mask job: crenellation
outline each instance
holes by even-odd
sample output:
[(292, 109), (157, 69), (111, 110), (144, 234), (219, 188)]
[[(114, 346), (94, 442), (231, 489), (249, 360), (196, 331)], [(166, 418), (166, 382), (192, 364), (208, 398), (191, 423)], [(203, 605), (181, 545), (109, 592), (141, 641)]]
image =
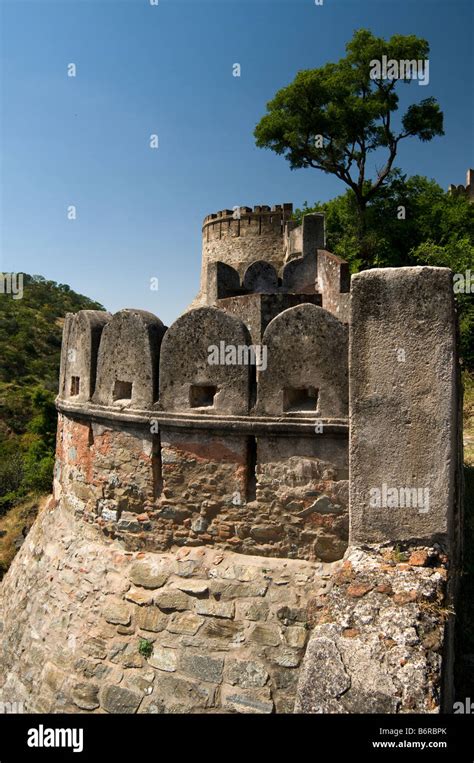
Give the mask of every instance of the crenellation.
[[(347, 481), (347, 407), (346, 328), (321, 307), (322, 294), (285, 289), (269, 260), (253, 261), (242, 274), (225, 262), (212, 262), (208, 269), (208, 293), (216, 304), (189, 310), (167, 329), (153, 314), (124, 310), (109, 318), (98, 351), (97, 385), (92, 400), (77, 401), (58, 395), (62, 429), (72, 441), (77, 428), (80, 438), (86, 421), (101, 421), (101, 433), (71, 461), (70, 450), (58, 450), (58, 480), (66, 485), (71, 474), (77, 486), (88, 483), (88, 490), (79, 490), (86, 504), (74, 493), (73, 505), (84, 519), (123, 539), (128, 547), (162, 550), (177, 545), (211, 544), (246, 554), (308, 559), (335, 559), (347, 545), (348, 514), (344, 486)], [(289, 342), (301, 363), (287, 370), (281, 343)], [(304, 465), (296, 483), (291, 475), (296, 460)], [(334, 377), (335, 356), (342, 357), (342, 374)], [(316, 435), (315, 428), (319, 420), (326, 428)], [(313, 409), (308, 404), (313, 389), (315, 396)], [(314, 346), (307, 345), (310, 333), (314, 333)], [(252, 517), (259, 505), (258, 520)]]
[(461, 196), (465, 196), (469, 202), (474, 203), (474, 169), (469, 168), (466, 173), (466, 181), (465, 185), (460, 184), (456, 186), (455, 184), (450, 184), (448, 190), (450, 194)]

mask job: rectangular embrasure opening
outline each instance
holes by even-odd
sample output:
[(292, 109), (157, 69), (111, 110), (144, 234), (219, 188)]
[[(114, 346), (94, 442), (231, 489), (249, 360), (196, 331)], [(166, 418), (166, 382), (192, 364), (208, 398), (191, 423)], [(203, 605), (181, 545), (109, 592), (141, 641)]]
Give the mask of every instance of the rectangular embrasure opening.
[(113, 393), (113, 400), (131, 399), (132, 395), (132, 382), (117, 380), (115, 382)]
[(80, 377), (78, 376), (72, 376), (71, 379), (70, 392), (70, 396), (75, 396), (79, 395), (80, 387)]
[(318, 401), (318, 391), (315, 387), (309, 386), (303, 387), (288, 387), (283, 389), (283, 410), (286, 412), (301, 412), (305, 411), (312, 412), (316, 412)]
[(189, 398), (191, 407), (212, 407), (214, 404), (214, 398), (217, 392), (217, 386), (207, 385), (191, 385), (190, 389)]

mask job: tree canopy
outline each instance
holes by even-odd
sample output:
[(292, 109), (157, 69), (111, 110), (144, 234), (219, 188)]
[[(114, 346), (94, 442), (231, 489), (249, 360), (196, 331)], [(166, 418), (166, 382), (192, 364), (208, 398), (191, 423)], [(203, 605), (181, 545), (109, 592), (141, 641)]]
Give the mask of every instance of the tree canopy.
[[(346, 56), (335, 63), (329, 63), (317, 69), (300, 71), (291, 84), (281, 89), (267, 105), (267, 111), (254, 130), (257, 146), (270, 149), (286, 158), (292, 169), (311, 167), (336, 176), (346, 184), (353, 194), (359, 219), (358, 238), (364, 240), (366, 225), (365, 211), (368, 204), (390, 179), (400, 142), (408, 137), (415, 137), (425, 142), (443, 133), (443, 115), (436, 100), (430, 97), (410, 105), (396, 127), (394, 117), (399, 105), (398, 84), (412, 80), (385, 79), (383, 73), (375, 77), (372, 62), (381, 60), (384, 56), (391, 60), (423, 63), (428, 61), (429, 46), (427, 41), (412, 35), (394, 35), (387, 41), (372, 34), (369, 30), (360, 29), (346, 45)], [(384, 153), (383, 164), (370, 179), (368, 164), (369, 156)], [(362, 254), (367, 257), (367, 253), (362, 245)]]
[[(474, 205), (461, 195), (452, 195), (444, 190), (433, 180), (420, 176), (407, 177), (395, 169), (390, 176), (390, 180), (371, 201), (366, 210), (366, 227), (365, 246), (372, 265), (379, 267), (390, 267), (424, 265), (448, 267), (458, 274), (474, 273)], [(295, 218), (298, 222), (304, 214), (312, 212), (324, 212), (326, 220), (327, 248), (349, 262), (353, 273), (368, 265), (360, 253), (360, 243), (358, 239), (358, 215), (353, 193), (349, 190), (343, 194), (327, 202), (304, 206), (295, 211)], [(466, 368), (474, 371), (474, 293), (456, 293), (461, 329), (461, 355)], [(398, 218), (396, 212), (402, 206), (406, 213), (403, 219)]]

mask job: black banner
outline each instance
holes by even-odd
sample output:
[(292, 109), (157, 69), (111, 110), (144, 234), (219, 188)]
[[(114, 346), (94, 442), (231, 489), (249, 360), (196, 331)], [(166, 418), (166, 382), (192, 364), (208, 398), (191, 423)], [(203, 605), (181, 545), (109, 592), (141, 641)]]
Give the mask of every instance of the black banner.
[(81, 761), (94, 761), (103, 756), (117, 763), (150, 754), (157, 762), (172, 750), (179, 760), (187, 754), (211, 756), (215, 760), (228, 756), (267, 756), (275, 745), (279, 756), (303, 757), (312, 760), (329, 755), (339, 761), (344, 754), (377, 760), (392, 759), (427, 761), (446, 759), (459, 763), (473, 763), (474, 749), (472, 742), (473, 722), (469, 713), (450, 715), (258, 715), (101, 715), (0, 715), (0, 763), (16, 763), (20, 761)]

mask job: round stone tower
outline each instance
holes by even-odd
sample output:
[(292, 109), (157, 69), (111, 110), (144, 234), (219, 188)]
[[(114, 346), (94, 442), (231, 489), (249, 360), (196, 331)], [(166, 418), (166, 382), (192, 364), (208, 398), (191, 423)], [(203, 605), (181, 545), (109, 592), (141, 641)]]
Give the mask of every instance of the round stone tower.
[(192, 306), (208, 304), (208, 270), (211, 263), (220, 262), (234, 269), (242, 279), (245, 271), (249, 265), (258, 260), (263, 260), (272, 264), (279, 273), (284, 263), (285, 254), (284, 243), (285, 224), (292, 216), (293, 206), (290, 202), (282, 205), (245, 207), (223, 210), (217, 213), (208, 215), (204, 220), (202, 231), (202, 259), (200, 292)]

